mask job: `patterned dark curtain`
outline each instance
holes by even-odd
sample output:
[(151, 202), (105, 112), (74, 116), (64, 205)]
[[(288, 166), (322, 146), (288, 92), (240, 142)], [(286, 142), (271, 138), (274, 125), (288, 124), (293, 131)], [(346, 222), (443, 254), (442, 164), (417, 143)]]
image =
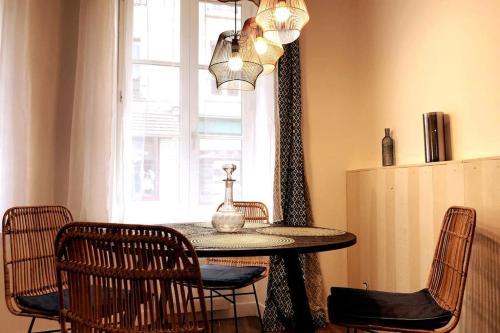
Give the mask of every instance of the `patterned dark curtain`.
[[(275, 211), (281, 211), (284, 224), (292, 226), (307, 226), (312, 224), (311, 213), (304, 170), (304, 161), (301, 128), (302, 111), (301, 106), (301, 77), (299, 43), (295, 42), (284, 46), (286, 52), (279, 62), (278, 77), (278, 95), (279, 125), (277, 129), (278, 139), (276, 148), (277, 154), (275, 192)], [(273, 255), (270, 259), (270, 270), (268, 284), (266, 306), (264, 314), (264, 330), (269, 331), (277, 331), (289, 329), (293, 318), (293, 312), (283, 257)], [(324, 292), (318, 259), (314, 253), (310, 255), (300, 255), (299, 259), (306, 284), (306, 289), (314, 323), (318, 327), (324, 327), (326, 323)]]

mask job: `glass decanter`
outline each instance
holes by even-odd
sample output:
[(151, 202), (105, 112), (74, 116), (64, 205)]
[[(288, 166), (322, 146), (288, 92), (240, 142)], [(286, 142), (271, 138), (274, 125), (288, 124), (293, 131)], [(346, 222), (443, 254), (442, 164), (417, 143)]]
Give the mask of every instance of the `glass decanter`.
[(234, 207), (233, 200), (233, 185), (235, 180), (232, 179), (232, 174), (236, 169), (236, 165), (232, 164), (226, 164), (221, 168), (226, 172), (225, 187), (225, 198), (223, 206), (218, 211), (213, 214), (212, 220), (212, 224), (215, 229), (219, 232), (236, 232), (240, 230), (243, 226), (245, 222), (243, 213), (239, 211)]

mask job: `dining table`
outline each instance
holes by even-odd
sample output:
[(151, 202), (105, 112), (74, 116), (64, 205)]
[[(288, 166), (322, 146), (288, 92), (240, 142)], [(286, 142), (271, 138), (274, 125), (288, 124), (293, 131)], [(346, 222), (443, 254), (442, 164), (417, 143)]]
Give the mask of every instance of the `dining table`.
[(289, 328), (296, 332), (314, 332), (314, 326), (307, 296), (303, 272), (299, 258), (299, 254), (314, 253), (343, 249), (356, 244), (356, 235), (349, 232), (334, 229), (310, 227), (293, 227), (277, 224), (247, 223), (244, 228), (235, 233), (224, 233), (218, 232), (208, 223), (182, 223), (180, 224), (168, 224), (168, 226), (180, 232), (188, 238), (193, 245), (198, 257), (241, 257), (264, 256), (281, 256), (284, 263), (293, 311), (293, 317)]

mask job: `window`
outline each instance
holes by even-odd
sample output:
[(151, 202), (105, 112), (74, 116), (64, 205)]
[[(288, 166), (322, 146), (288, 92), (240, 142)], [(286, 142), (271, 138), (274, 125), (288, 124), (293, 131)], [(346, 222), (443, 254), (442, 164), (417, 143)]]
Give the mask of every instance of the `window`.
[[(251, 170), (255, 139), (255, 120), (258, 113), (256, 99), (257, 92), (217, 91), (212, 75), (208, 71), (208, 66), (219, 35), (223, 31), (234, 29), (234, 5), (213, 1), (183, 0), (135, 0), (121, 5), (121, 32), (130, 38), (120, 38), (121, 69), (120, 90), (123, 97), (124, 181), (125, 219), (134, 222), (167, 222), (208, 220), (224, 196), (222, 164), (233, 163), (237, 165), (235, 189), (235, 199), (250, 199), (252, 184), (255, 172)], [(256, 10), (251, 3), (242, 3), (237, 6), (237, 25), (241, 27), (242, 18), (248, 17)], [(272, 80), (262, 81), (270, 97), (274, 94)]]

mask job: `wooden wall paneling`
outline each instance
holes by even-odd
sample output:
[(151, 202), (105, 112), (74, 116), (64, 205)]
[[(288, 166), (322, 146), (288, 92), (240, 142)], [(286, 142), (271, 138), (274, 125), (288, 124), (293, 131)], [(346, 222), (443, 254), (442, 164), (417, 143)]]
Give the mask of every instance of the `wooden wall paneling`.
[(433, 181), (433, 168), (430, 166), (426, 166), (422, 167), (418, 167), (418, 194), (416, 199), (419, 213), (418, 224), (419, 241), (418, 260), (415, 260), (416, 271), (418, 272), (419, 280), (418, 286), (413, 286), (418, 289), (422, 288), (426, 285), (429, 275), (435, 248), (434, 223), (434, 202)]
[(375, 219), (372, 208), (376, 203), (376, 197), (374, 194), (374, 186), (377, 172), (374, 170), (367, 172), (361, 173), (359, 181), (360, 187), (359, 194), (360, 214), (359, 219), (360, 227), (360, 236), (358, 244), (359, 244), (361, 260), (361, 283), (366, 282), (371, 285), (372, 276), (376, 263), (372, 262), (376, 258), (375, 249), (375, 239), (369, 234)]
[(361, 274), (361, 258), (360, 241), (359, 237), (360, 233), (360, 197), (359, 193), (360, 187), (360, 178), (361, 172), (349, 172), (346, 179), (347, 195), (347, 229), (358, 236), (357, 243), (353, 246), (348, 248), (347, 252), (348, 270), (348, 277), (349, 285), (355, 287), (360, 288), (362, 283)]
[[(385, 209), (384, 220), (380, 220), (380, 224), (384, 225), (386, 234), (386, 238), (384, 243), (385, 251), (385, 256), (387, 261), (385, 266), (377, 265), (378, 269), (383, 270), (386, 277), (384, 285), (379, 286), (382, 290), (386, 290), (395, 284), (396, 278), (396, 249), (394, 240), (395, 238), (395, 196), (395, 174), (393, 168), (384, 169), (385, 179), (385, 191), (384, 195), (385, 201)], [(373, 286), (377, 288), (378, 286)]]
[(499, 221), (500, 213), (500, 159), (494, 159), (492, 160), (481, 160), (464, 163), (464, 167), (467, 171), (465, 175), (465, 185), (467, 190), (465, 199), (466, 203), (470, 203), (479, 207), (478, 217), (478, 222), (482, 227), (492, 231), (500, 232), (500, 225)]
[(415, 290), (422, 286), (422, 270), (420, 265), (415, 263), (420, 258), (422, 249), (421, 250), (420, 215), (420, 200), (419, 196), (420, 192), (420, 181), (419, 168), (412, 167), (407, 169), (408, 182), (407, 195), (407, 200), (408, 204), (407, 209), (408, 233), (408, 255), (407, 259), (409, 264), (412, 266), (407, 269), (410, 271), (407, 289), (410, 291)]
[(463, 307), (463, 315), (456, 332), (500, 332), (500, 216), (500, 159), (495, 159), (464, 162), (465, 201), (465, 205), (477, 208), (477, 227), (471, 256), (471, 260)]
[(359, 288), (362, 281), (368, 281), (370, 289), (401, 291), (418, 290), (426, 285), (429, 271), (444, 213), (451, 205), (463, 205), (473, 207), (477, 210), (477, 227), (461, 321), (455, 332), (459, 333), (482, 332), (487, 333), (500, 332), (500, 256), (500, 157), (477, 160), (427, 164), (404, 167), (382, 168), (347, 172), (347, 215), (348, 229), (358, 235), (358, 244), (348, 251), (348, 280), (350, 286)]
[[(388, 195), (390, 192), (390, 187), (388, 190), (387, 177), (388, 173), (386, 169), (378, 169), (375, 184), (376, 207), (374, 212), (376, 226), (377, 228), (374, 233), (372, 233), (377, 240), (377, 246), (375, 250), (377, 254), (376, 263), (376, 271), (369, 282), (369, 289), (377, 288), (384, 290), (388, 283), (389, 276), (392, 276), (389, 268), (390, 266), (389, 260), (391, 249), (387, 246), (389, 241), (388, 237), (387, 222), (387, 205), (388, 207), (387, 198), (392, 196)], [(389, 182), (389, 187), (391, 186)]]
[(463, 163), (453, 163), (451, 164), (441, 164), (432, 166), (433, 195), (434, 199), (433, 201), (434, 207), (433, 211), (434, 215), (433, 217), (434, 225), (433, 231), (434, 239), (434, 245), (437, 244), (443, 217), (447, 209), (451, 206), (463, 205), (464, 201), (464, 191), (463, 168)]
[(406, 292), (410, 291), (410, 277), (413, 273), (412, 267), (412, 261), (410, 255), (410, 230), (409, 207), (409, 168), (394, 168), (394, 175), (394, 239), (391, 241), (394, 243), (395, 285), (395, 290)]

